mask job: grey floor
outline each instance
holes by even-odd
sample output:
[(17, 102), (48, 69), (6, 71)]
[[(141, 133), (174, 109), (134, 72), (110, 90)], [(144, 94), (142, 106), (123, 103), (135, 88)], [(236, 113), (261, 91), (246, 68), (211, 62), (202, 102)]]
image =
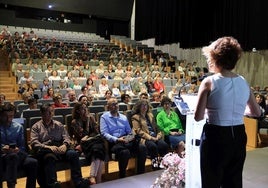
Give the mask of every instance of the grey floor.
[(258, 148), (252, 151), (248, 151), (244, 167), (243, 176), (243, 182), (244, 188), (267, 188), (268, 186), (268, 147), (264, 147), (266, 148)]
[[(249, 151), (248, 150), (243, 173), (243, 188), (268, 188), (268, 147), (264, 148), (258, 148), (252, 151)], [(150, 187), (158, 176), (162, 173), (161, 169), (160, 171), (156, 171), (147, 173), (140, 175), (128, 177), (123, 179), (119, 179), (91, 186), (93, 188), (129, 188), (150, 188)]]

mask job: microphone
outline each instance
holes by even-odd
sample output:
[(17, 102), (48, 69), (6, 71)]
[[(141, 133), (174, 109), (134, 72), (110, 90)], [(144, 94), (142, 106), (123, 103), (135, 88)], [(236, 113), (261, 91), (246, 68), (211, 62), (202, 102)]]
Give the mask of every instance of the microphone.
[(190, 109), (187, 103), (185, 102), (184, 101), (182, 97), (181, 96), (181, 92), (184, 87), (185, 89), (185, 87), (197, 82), (198, 81), (201, 79), (195, 79), (191, 80), (191, 82), (184, 83), (180, 88), (178, 94), (179, 95), (174, 97), (174, 102), (178, 108), (181, 114), (183, 115), (187, 115), (188, 112), (190, 112)]
[(178, 94), (179, 95), (174, 97), (183, 101), (182, 97), (181, 96), (181, 92), (184, 87), (185, 89), (185, 87), (195, 83), (198, 81), (201, 81), (203, 79), (202, 78), (198, 78), (191, 80), (191, 82), (185, 82), (180, 88)]

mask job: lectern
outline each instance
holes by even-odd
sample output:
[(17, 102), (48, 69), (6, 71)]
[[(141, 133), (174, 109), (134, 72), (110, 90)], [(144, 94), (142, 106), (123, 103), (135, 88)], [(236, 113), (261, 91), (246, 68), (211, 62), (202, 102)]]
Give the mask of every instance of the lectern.
[(182, 114), (186, 115), (186, 159), (185, 157), (186, 163), (186, 175), (185, 179), (186, 183), (186, 188), (200, 188), (201, 186), (200, 162), (200, 137), (202, 132), (203, 126), (205, 123), (205, 117), (203, 121), (196, 122), (194, 119), (194, 112), (196, 107), (197, 99), (197, 95), (183, 95), (178, 98), (174, 97), (174, 101), (176, 105)]

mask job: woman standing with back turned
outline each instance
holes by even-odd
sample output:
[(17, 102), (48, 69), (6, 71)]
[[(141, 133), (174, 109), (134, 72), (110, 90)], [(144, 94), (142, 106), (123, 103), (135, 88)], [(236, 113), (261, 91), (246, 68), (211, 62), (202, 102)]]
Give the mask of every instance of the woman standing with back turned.
[[(209, 70), (215, 74), (208, 77), (203, 80), (199, 89), (197, 106), (195, 114), (195, 120), (198, 121), (204, 119), (205, 110), (207, 110), (207, 123), (205, 124), (201, 138), (201, 151), (200, 155), (201, 161), (201, 170), (202, 188), (242, 188), (242, 175), (243, 167), (246, 155), (246, 147), (247, 137), (245, 131), (243, 118), (245, 114), (252, 116), (260, 116), (260, 109), (245, 79), (241, 76), (232, 72), (242, 52), (240, 45), (237, 40), (232, 37), (223, 37), (210, 44), (209, 46), (203, 48), (202, 50), (207, 59)], [(246, 114), (245, 112), (246, 106), (248, 109)]]

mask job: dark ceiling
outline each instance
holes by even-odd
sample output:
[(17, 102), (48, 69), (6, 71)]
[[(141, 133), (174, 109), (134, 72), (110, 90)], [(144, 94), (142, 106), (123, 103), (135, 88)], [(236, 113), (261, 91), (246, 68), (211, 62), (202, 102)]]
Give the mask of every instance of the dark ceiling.
[(66, 12), (82, 14), (101, 18), (110, 19), (120, 20), (125, 21), (129, 21), (131, 17), (132, 12), (133, 0), (0, 0), (0, 3), (4, 4), (7, 6), (12, 5), (24, 7), (28, 7), (41, 9), (45, 9), (49, 10), (48, 6), (52, 4), (52, 8), (50, 10)]

